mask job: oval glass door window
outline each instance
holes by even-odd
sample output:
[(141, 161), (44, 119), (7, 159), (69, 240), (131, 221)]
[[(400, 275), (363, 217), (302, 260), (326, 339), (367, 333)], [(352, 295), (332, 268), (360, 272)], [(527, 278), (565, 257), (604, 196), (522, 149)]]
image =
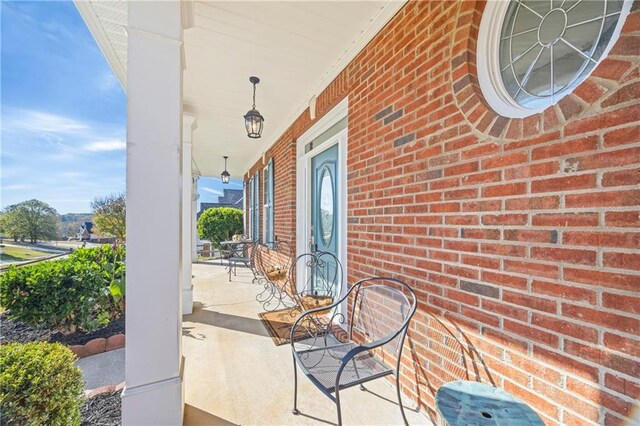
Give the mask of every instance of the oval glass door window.
[(332, 239), (334, 222), (334, 193), (333, 178), (328, 167), (324, 166), (321, 176), (320, 189), (320, 221), (321, 233), (324, 245), (329, 245)]

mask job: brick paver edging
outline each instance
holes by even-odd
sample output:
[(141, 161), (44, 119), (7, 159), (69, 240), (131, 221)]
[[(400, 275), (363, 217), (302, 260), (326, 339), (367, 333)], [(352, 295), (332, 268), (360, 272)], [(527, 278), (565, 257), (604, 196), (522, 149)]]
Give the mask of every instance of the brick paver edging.
[(79, 358), (82, 358), (125, 347), (125, 334), (117, 334), (107, 338), (97, 338), (90, 341), (83, 345), (75, 345), (69, 346), (70, 350)]
[(124, 381), (117, 385), (108, 385), (104, 386), (94, 389), (85, 391), (85, 398), (89, 399), (101, 394), (106, 393), (110, 393), (116, 391), (122, 391), (126, 385)]

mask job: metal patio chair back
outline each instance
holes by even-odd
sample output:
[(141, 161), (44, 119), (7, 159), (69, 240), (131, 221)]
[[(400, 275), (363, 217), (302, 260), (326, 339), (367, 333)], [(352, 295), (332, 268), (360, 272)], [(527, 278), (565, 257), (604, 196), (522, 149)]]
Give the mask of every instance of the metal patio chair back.
[(256, 300), (263, 304), (263, 308), (268, 311), (272, 311), (281, 306), (291, 305), (285, 300), (288, 298), (286, 290), (288, 279), (288, 274), (294, 255), (292, 247), (290, 243), (285, 241), (274, 241), (265, 243), (258, 244), (256, 248), (255, 265), (259, 277), (258, 281), (264, 286), (264, 290), (256, 296)]
[[(396, 380), (396, 390), (403, 421), (407, 423), (403, 405), (400, 387), (400, 371), (402, 351), (410, 320), (416, 311), (417, 301), (414, 291), (405, 283), (395, 278), (374, 277), (361, 280), (352, 286), (344, 296), (329, 306), (320, 307), (303, 312), (296, 320), (291, 332), (291, 344), (294, 362), (294, 404), (293, 413), (298, 415), (297, 402), (297, 366), (320, 391), (336, 403), (338, 424), (342, 424), (340, 392), (357, 384), (364, 390), (363, 383), (393, 374)], [(348, 307), (346, 316), (339, 312), (333, 314), (323, 330), (319, 330), (323, 338), (316, 336), (296, 342), (292, 338), (311, 317), (323, 311), (335, 309), (347, 302)]]
[(330, 305), (341, 296), (344, 277), (344, 273), (342, 265), (336, 256), (328, 252), (315, 251), (299, 255), (293, 262), (288, 274), (289, 280), (287, 289), (301, 312), (318, 307)]

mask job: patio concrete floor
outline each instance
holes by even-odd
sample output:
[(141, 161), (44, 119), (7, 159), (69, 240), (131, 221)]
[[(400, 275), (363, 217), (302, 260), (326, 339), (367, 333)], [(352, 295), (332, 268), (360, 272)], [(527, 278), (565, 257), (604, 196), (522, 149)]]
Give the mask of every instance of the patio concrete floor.
[[(320, 392), (299, 371), (298, 407), (302, 414), (295, 416), (291, 413), (293, 396), (293, 371), (290, 345), (276, 346), (257, 315), (263, 308), (254, 298), (263, 287), (251, 283), (252, 276), (249, 270), (238, 267), (238, 276), (229, 282), (223, 266), (208, 264), (194, 264), (194, 313), (183, 318), (183, 352), (185, 359), (184, 377), (185, 389), (185, 425), (291, 425), (336, 424), (335, 404)], [(367, 391), (360, 391), (356, 386), (340, 393), (344, 425), (394, 425), (403, 423), (394, 388), (383, 379), (367, 383)], [(415, 412), (411, 403), (404, 400), (409, 424), (430, 424), (429, 420), (420, 413)]]

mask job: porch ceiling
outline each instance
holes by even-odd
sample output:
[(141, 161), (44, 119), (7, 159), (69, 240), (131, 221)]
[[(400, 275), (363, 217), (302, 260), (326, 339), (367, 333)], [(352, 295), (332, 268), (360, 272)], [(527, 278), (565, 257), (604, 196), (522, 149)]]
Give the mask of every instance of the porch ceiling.
[[(203, 176), (218, 176), (223, 169), (222, 155), (229, 155), (228, 169), (234, 177), (240, 177), (275, 141), (307, 106), (311, 97), (321, 92), (405, 3), (405, 1), (379, 0), (364, 2), (299, 1), (291, 2), (222, 2), (214, 1), (194, 2), (192, 26), (184, 32), (186, 68), (184, 75), (184, 110), (197, 118), (198, 126), (193, 135), (193, 157)], [(126, 32), (126, 0), (85, 2), (77, 0), (76, 4), (126, 91)], [(251, 86), (248, 79), (252, 74), (261, 78), (256, 97), (257, 108), (265, 117), (264, 136), (256, 141), (246, 136), (242, 117), (251, 106)]]

